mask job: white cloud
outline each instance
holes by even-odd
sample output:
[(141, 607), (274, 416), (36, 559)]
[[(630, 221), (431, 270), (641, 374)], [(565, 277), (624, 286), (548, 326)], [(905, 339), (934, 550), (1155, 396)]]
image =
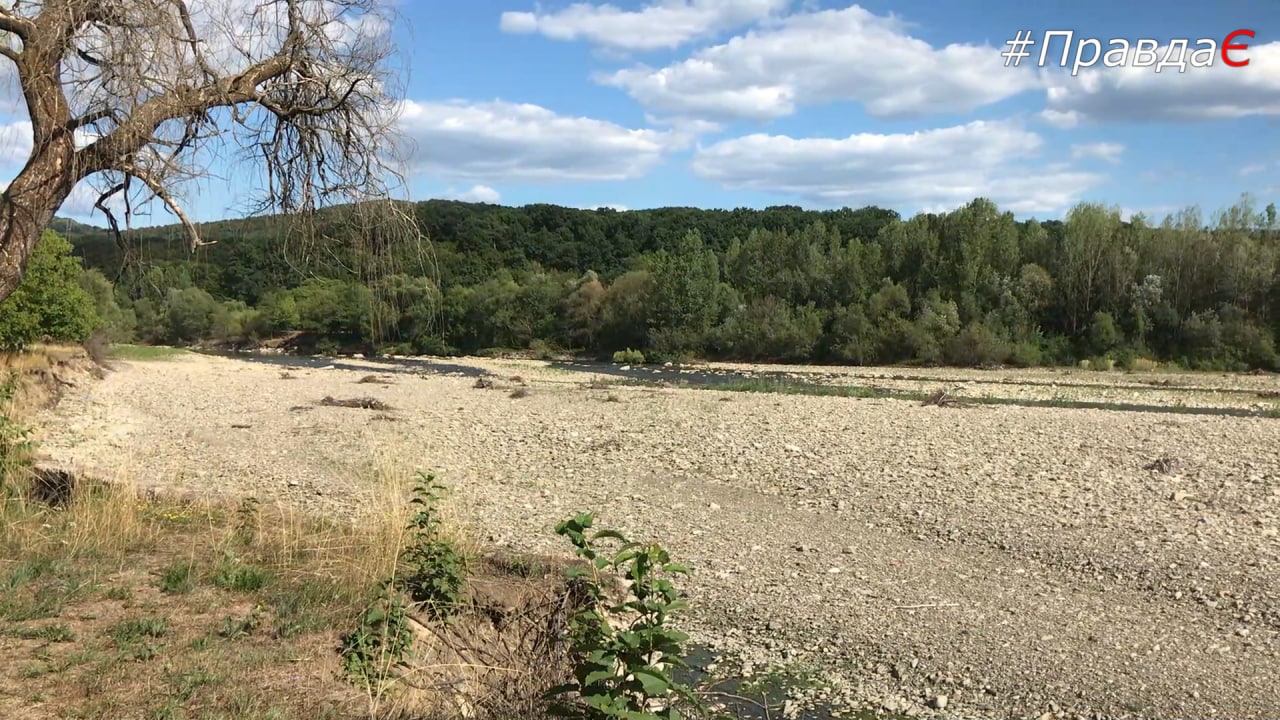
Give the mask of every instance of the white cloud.
[(1078, 160), (1088, 158), (1094, 158), (1112, 164), (1118, 163), (1125, 148), (1122, 144), (1107, 142), (1088, 143), (1072, 145), (1072, 160)]
[[(29, 120), (15, 120), (6, 124), (0, 124), (0, 165), (11, 163), (22, 165), (29, 159), (33, 151), (33, 126)], [(96, 133), (89, 129), (82, 128), (75, 131), (74, 138), (77, 149), (82, 148), (99, 137)]]
[[(1236, 68), (1225, 65), (1219, 56), (1210, 68), (1187, 67), (1184, 73), (1168, 68), (1157, 74), (1152, 67), (1134, 67), (1131, 61), (1119, 67), (1105, 67), (1100, 63), (1072, 78), (1067, 72), (1056, 72), (1048, 76), (1046, 120), (1062, 126), (1073, 126), (1083, 121), (1107, 122), (1228, 120), (1252, 116), (1280, 117), (1280, 41), (1234, 52), (1235, 59), (1250, 59), (1250, 65)], [(1157, 50), (1157, 58), (1164, 58), (1165, 48)]]
[(540, 33), (547, 38), (564, 41), (583, 40), (612, 49), (638, 51), (675, 48), (696, 39), (746, 25), (774, 15), (787, 9), (792, 0), (660, 0), (635, 11), (628, 11), (609, 4), (576, 3), (554, 13), (528, 12), (503, 12), (500, 19), (500, 30), (514, 34)]
[(662, 160), (668, 151), (688, 145), (689, 136), (676, 130), (630, 129), (604, 120), (561, 115), (540, 106), (499, 101), (473, 103), (462, 101), (422, 102), (407, 101), (401, 116), (402, 127), (420, 151), (410, 153), (409, 162), (412, 169), (455, 179), (477, 182), (532, 182), (625, 180), (640, 177)]
[(29, 121), (22, 120), (0, 126), (0, 163), (8, 164), (12, 163), (23, 164), (30, 156), (33, 148), (32, 125)]
[(449, 194), (455, 199), (470, 202), (474, 202), (496, 204), (500, 202), (501, 196), (497, 190), (489, 186), (480, 184), (477, 184), (464, 191), (460, 192), (456, 192), (450, 191)]
[(1083, 120), (1082, 116), (1079, 112), (1073, 111), (1061, 111), (1049, 109), (1045, 109), (1039, 113), (1039, 117), (1050, 125), (1062, 129), (1070, 129), (1079, 126)]
[(1103, 178), (1099, 174), (1061, 169), (1049, 169), (1028, 160), (1044, 145), (1041, 137), (1012, 123), (976, 121), (965, 125), (905, 134), (857, 134), (841, 139), (814, 138), (798, 139), (784, 136), (756, 134), (723, 141), (697, 151), (692, 166), (695, 174), (728, 187), (797, 196), (823, 206), (872, 204), (907, 209), (953, 208), (981, 196), (989, 197), (1005, 209), (1021, 213), (1049, 213), (1067, 207)]
[(1263, 163), (1255, 163), (1240, 167), (1237, 172), (1242, 177), (1263, 173), (1270, 169), (1268, 165)]
[(794, 14), (770, 26), (699, 51), (685, 60), (660, 69), (638, 66), (598, 76), (597, 82), (622, 88), (646, 107), (671, 114), (717, 119), (772, 119), (793, 114), (800, 105), (846, 100), (860, 102), (875, 117), (907, 117), (942, 112), (966, 112), (1043, 85), (1034, 69), (1005, 68), (998, 49), (984, 45), (953, 44), (939, 49), (906, 34), (906, 24), (894, 17), (880, 17), (854, 5), (846, 9)]

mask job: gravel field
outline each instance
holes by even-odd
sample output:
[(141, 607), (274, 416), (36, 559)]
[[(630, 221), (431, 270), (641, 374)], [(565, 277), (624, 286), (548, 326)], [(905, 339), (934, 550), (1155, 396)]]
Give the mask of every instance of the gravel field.
[[(43, 442), (52, 462), (97, 475), (128, 478), (139, 485), (255, 495), (325, 512), (346, 512), (370, 498), (370, 467), (387, 459), (432, 472), (455, 489), (456, 503), (481, 540), (528, 550), (565, 552), (550, 526), (574, 512), (594, 508), (603, 524), (659, 539), (696, 571), (687, 584), (696, 611), (686, 621), (696, 639), (760, 669), (783, 663), (822, 669), (821, 695), (838, 705), (860, 704), (895, 712), (982, 717), (1280, 717), (1280, 419), (1007, 406), (921, 407), (917, 402), (628, 386), (588, 389), (588, 375), (546, 369), (543, 363), (466, 359), (501, 376), (496, 388), (476, 389), (472, 378), (401, 373), (385, 385), (357, 383), (374, 370), (294, 369), (288, 381), (277, 367), (243, 360), (190, 356), (164, 362), (124, 363), (104, 380), (65, 398)], [(924, 377), (1097, 384), (1136, 378), (1120, 374), (928, 370)], [(1175, 386), (1274, 389), (1274, 377), (1156, 374)], [(388, 412), (316, 406), (322, 397), (377, 397), (394, 407)], [(517, 372), (529, 385), (528, 397), (510, 397)], [(1081, 398), (1107, 392), (1106, 388), (1075, 387)], [(913, 371), (856, 369), (866, 374), (910, 375)], [(1042, 386), (994, 384), (1015, 392)], [(804, 372), (857, 374), (828, 367)]]

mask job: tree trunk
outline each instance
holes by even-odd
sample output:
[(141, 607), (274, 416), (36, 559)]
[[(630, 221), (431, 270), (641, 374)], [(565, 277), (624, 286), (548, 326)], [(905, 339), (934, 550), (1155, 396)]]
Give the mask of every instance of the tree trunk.
[(61, 134), (36, 152), (0, 197), (0, 302), (4, 301), (17, 287), (23, 275), (27, 261), (42, 233), (73, 189), (78, 179), (75, 166), (75, 146), (70, 132)]

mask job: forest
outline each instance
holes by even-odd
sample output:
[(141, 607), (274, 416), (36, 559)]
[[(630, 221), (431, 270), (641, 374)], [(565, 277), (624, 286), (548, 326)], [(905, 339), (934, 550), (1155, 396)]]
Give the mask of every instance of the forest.
[[(1280, 228), (1274, 204), (1261, 207), (1248, 195), (1208, 217), (1193, 207), (1157, 221), (1139, 215), (1125, 221), (1119, 208), (1081, 202), (1059, 220), (1020, 220), (983, 198), (946, 213), (905, 216), (877, 207), (816, 211), (791, 206), (727, 210), (672, 208), (633, 211), (583, 210), (543, 204), (514, 207), (436, 200), (407, 204), (424, 239), (405, 243), (355, 229), (356, 212), (340, 208), (321, 218), (304, 240), (284, 218), (254, 218), (205, 224), (200, 231), (209, 244), (192, 254), (178, 225), (114, 233), (68, 220), (55, 220), (21, 292), (0, 306), (0, 344), (17, 345), (39, 336), (98, 334), (115, 341), (248, 347), (282, 335), (307, 338), (307, 351), (448, 355), (522, 351), (661, 361), (692, 358), (854, 364), (1131, 366), (1158, 362), (1214, 370), (1280, 369)], [(42, 321), (29, 305), (37, 298), (59, 316)], [(84, 305), (86, 319), (76, 320), (67, 303)]]

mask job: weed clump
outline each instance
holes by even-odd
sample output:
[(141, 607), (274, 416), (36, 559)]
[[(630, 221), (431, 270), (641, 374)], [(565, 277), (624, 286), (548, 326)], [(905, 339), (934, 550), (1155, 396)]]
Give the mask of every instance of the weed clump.
[[(590, 534), (594, 517), (588, 512), (557, 524), (556, 533), (568, 538), (587, 565), (571, 567), (568, 573), (572, 587), (584, 600), (570, 617), (568, 637), (573, 681), (550, 689), (555, 714), (585, 720), (674, 720), (683, 716), (678, 707), (682, 704), (701, 709), (690, 687), (673, 679), (670, 669), (686, 667), (684, 645), (689, 636), (668, 626), (669, 617), (687, 606), (669, 577), (687, 573), (687, 568), (672, 562), (667, 551), (656, 543), (646, 544), (628, 541), (618, 530), (601, 530)], [(626, 582), (626, 596), (616, 600), (609, 597), (604, 574), (613, 573)], [(615, 540), (620, 546), (611, 553), (602, 552), (601, 540)]]

